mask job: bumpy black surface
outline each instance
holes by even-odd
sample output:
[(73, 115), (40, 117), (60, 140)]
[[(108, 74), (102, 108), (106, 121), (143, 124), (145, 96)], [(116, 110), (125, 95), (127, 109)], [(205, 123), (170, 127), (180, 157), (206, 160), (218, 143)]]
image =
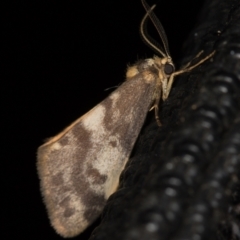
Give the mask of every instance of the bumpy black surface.
[(183, 64), (193, 58), (200, 50), (204, 50), (204, 56), (216, 49), (213, 61), (208, 61), (193, 71), (177, 78), (173, 89), (168, 100), (160, 106), (160, 116), (163, 124), (161, 128), (157, 127), (154, 119), (151, 125), (145, 127), (137, 143), (133, 156), (121, 177), (121, 185), (118, 191), (110, 197), (102, 218), (102, 222), (92, 235), (91, 240), (114, 239), (135, 240), (170, 239), (198, 240), (217, 239), (240, 239), (240, 80), (240, 5), (239, 0), (214, 0), (206, 2), (201, 15), (199, 24), (186, 43), (185, 47)]

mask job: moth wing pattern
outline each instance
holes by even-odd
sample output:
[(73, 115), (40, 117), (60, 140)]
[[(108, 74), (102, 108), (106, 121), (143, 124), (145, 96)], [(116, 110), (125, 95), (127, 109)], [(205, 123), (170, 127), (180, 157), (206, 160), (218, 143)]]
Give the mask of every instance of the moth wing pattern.
[(95, 107), (73, 123), (58, 135), (52, 138), (38, 149), (38, 161), (37, 165), (39, 174), (42, 194), (46, 205), (51, 223), (57, 232), (64, 237), (72, 237), (84, 231), (100, 214), (108, 198), (116, 189), (118, 185), (120, 175), (127, 161), (152, 103), (156, 89), (157, 75), (152, 71), (152, 67), (148, 60), (144, 60), (145, 62), (130, 69), (130, 77), (118, 88), (104, 100)]

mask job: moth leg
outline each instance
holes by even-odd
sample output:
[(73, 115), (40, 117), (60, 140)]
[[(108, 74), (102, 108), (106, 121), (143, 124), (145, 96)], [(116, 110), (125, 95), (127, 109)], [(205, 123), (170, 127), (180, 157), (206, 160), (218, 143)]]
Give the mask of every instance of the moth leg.
[(175, 73), (171, 74), (167, 85), (167, 88), (162, 97), (163, 101), (165, 101), (168, 97), (171, 90), (174, 79), (174, 78), (176, 75), (177, 74), (174, 74), (179, 72), (175, 72)]
[[(213, 52), (204, 58), (199, 61), (199, 62), (194, 65), (190, 66), (192, 67), (185, 68), (173, 73), (170, 77), (168, 82), (167, 87), (166, 94), (163, 95), (163, 100), (166, 100), (167, 99), (169, 94), (171, 90), (174, 79), (174, 77), (183, 73), (188, 72), (195, 68), (204, 62), (209, 59), (215, 54), (215, 49)], [(201, 55), (201, 51), (199, 54)]]
[(201, 55), (204, 51), (202, 49), (192, 60), (182, 67), (182, 70), (185, 69), (190, 66), (193, 61)]
[(161, 87), (163, 86), (158, 86), (156, 92), (157, 90), (155, 97), (154, 105), (153, 106), (155, 113), (155, 118), (158, 126), (161, 126), (162, 125), (159, 118), (159, 108), (158, 108), (161, 97), (162, 89)]

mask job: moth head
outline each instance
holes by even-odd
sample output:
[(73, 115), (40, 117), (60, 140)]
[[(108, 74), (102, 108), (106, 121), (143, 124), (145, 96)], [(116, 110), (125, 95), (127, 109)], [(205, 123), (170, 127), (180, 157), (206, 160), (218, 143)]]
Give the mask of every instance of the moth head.
[(172, 59), (168, 59), (168, 61), (166, 61), (166, 62), (163, 66), (163, 70), (166, 75), (170, 75), (174, 73), (175, 71), (175, 67), (172, 61)]
[(156, 56), (154, 56), (155, 67), (157, 68), (159, 72), (161, 72), (163, 78), (164, 74), (165, 76), (169, 76), (175, 72), (175, 67), (171, 58), (172, 57), (167, 56), (167, 57), (160, 58)]
[[(146, 11), (146, 13), (141, 22), (140, 27), (140, 32), (143, 39), (145, 43), (155, 51), (158, 55), (158, 56), (162, 56), (161, 57), (159, 62), (156, 57), (154, 58), (156, 65), (157, 68), (161, 73), (159, 77), (163, 77), (167, 76), (167, 77), (174, 73), (175, 69), (174, 65), (171, 58), (168, 43), (167, 37), (163, 27), (161, 23), (153, 11), (156, 6), (155, 4), (151, 7), (147, 4), (145, 0), (142, 0), (142, 3)], [(146, 26), (148, 18), (151, 20), (157, 31), (161, 39), (163, 44), (163, 48), (150, 36), (149, 35), (147, 30), (147, 26)]]

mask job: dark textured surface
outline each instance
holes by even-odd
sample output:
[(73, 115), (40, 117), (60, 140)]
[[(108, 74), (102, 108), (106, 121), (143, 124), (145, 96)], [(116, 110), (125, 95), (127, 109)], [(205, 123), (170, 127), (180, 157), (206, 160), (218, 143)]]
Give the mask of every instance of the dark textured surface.
[(184, 63), (191, 59), (201, 50), (205, 50), (206, 54), (216, 49), (213, 61), (209, 61), (190, 73), (179, 77), (169, 98), (162, 106), (160, 115), (163, 123), (163, 128), (157, 128), (154, 122), (145, 129), (137, 144), (134, 154), (121, 178), (122, 182), (119, 191), (110, 197), (102, 218), (102, 223), (91, 236), (91, 240), (110, 239), (185, 239), (222, 239), (240, 239), (240, 199), (239, 195), (240, 159), (240, 8), (239, 1), (227, 0), (206, 1), (197, 26), (190, 36), (185, 45), (185, 56)]
[[(1, 114), (2, 118), (1, 167), (1, 198), (3, 205), (1, 212), (1, 239), (8, 240), (18, 239), (51, 240), (64, 239), (55, 232), (50, 223), (41, 195), (36, 166), (36, 150), (47, 138), (55, 135), (104, 99), (118, 86), (124, 81), (127, 65), (132, 65), (140, 59), (151, 58), (155, 53), (141, 41), (139, 33), (139, 24), (145, 12), (140, 0), (88, 1), (13, 1), (4, 1), (5, 7), (2, 11), (3, 26), (2, 39), (3, 76), (1, 80)], [(239, 71), (236, 65), (239, 61), (239, 45), (239, 0), (205, 0), (208, 4), (199, 20), (198, 28), (187, 38), (197, 21), (203, 0), (147, 0), (149, 5), (156, 4), (155, 13), (164, 26), (169, 42), (170, 51), (177, 69), (179, 69), (179, 59), (183, 59), (182, 64), (186, 63), (202, 49), (207, 53), (217, 48), (213, 63), (207, 62), (192, 72), (177, 78), (169, 98), (165, 103), (160, 105), (160, 116), (163, 123), (162, 129), (157, 127), (153, 111), (148, 114), (147, 120), (133, 153), (133, 157), (122, 177), (121, 189), (110, 200), (104, 214), (104, 221), (96, 232), (98, 239), (123, 239), (137, 228), (144, 232), (147, 221), (162, 222), (161, 231), (170, 232), (174, 235), (178, 229), (173, 227), (173, 220), (160, 219), (158, 212), (163, 214), (170, 209), (169, 198), (159, 200), (165, 185), (176, 185), (177, 181), (171, 181), (158, 169), (173, 157), (169, 152), (182, 154), (183, 146), (177, 143), (178, 150), (167, 150), (173, 147), (173, 136), (179, 141), (184, 128), (191, 129), (195, 128), (190, 117), (197, 110), (191, 109), (191, 103), (203, 101), (200, 92), (203, 85), (210, 89), (211, 95), (205, 97), (207, 106), (214, 103), (217, 94), (213, 91), (215, 84), (210, 76), (206, 77), (205, 72), (210, 69), (223, 79), (229, 78), (231, 82), (219, 81), (218, 92), (227, 89), (226, 95), (236, 100), (234, 95), (238, 91)], [(201, 163), (211, 162), (217, 157), (221, 141), (233, 125), (238, 107), (227, 117), (220, 109), (234, 109), (234, 104), (230, 103), (230, 107), (222, 108), (213, 106), (211, 111), (217, 112), (217, 118), (211, 117), (213, 124), (214, 150), (192, 154), (193, 149), (189, 144), (183, 148)], [(239, 184), (224, 180), (228, 189), (230, 200), (222, 210), (228, 209), (230, 214), (220, 223), (219, 236), (227, 236), (221, 240), (230, 239), (239, 217)], [(198, 170), (199, 178), (193, 179), (199, 187), (185, 183), (178, 188), (177, 204), (186, 206), (179, 214), (179, 229), (183, 231), (184, 214), (200, 193), (203, 180), (208, 181), (204, 174), (207, 165)], [(74, 239), (88, 239), (95, 226), (90, 226), (87, 230)], [(206, 211), (206, 216), (215, 229), (216, 220), (212, 219), (211, 211)], [(149, 32), (156, 40), (160, 41), (150, 23)], [(179, 168), (177, 177), (184, 181), (185, 173)], [(195, 137), (195, 145), (202, 146), (200, 137)], [(205, 85), (209, 80), (213, 86)], [(209, 226), (204, 219), (204, 226)], [(185, 41), (185, 49), (181, 48)], [(240, 156), (232, 151), (232, 155)], [(181, 123), (185, 118), (187, 123)], [(218, 97), (217, 104), (221, 103)]]

